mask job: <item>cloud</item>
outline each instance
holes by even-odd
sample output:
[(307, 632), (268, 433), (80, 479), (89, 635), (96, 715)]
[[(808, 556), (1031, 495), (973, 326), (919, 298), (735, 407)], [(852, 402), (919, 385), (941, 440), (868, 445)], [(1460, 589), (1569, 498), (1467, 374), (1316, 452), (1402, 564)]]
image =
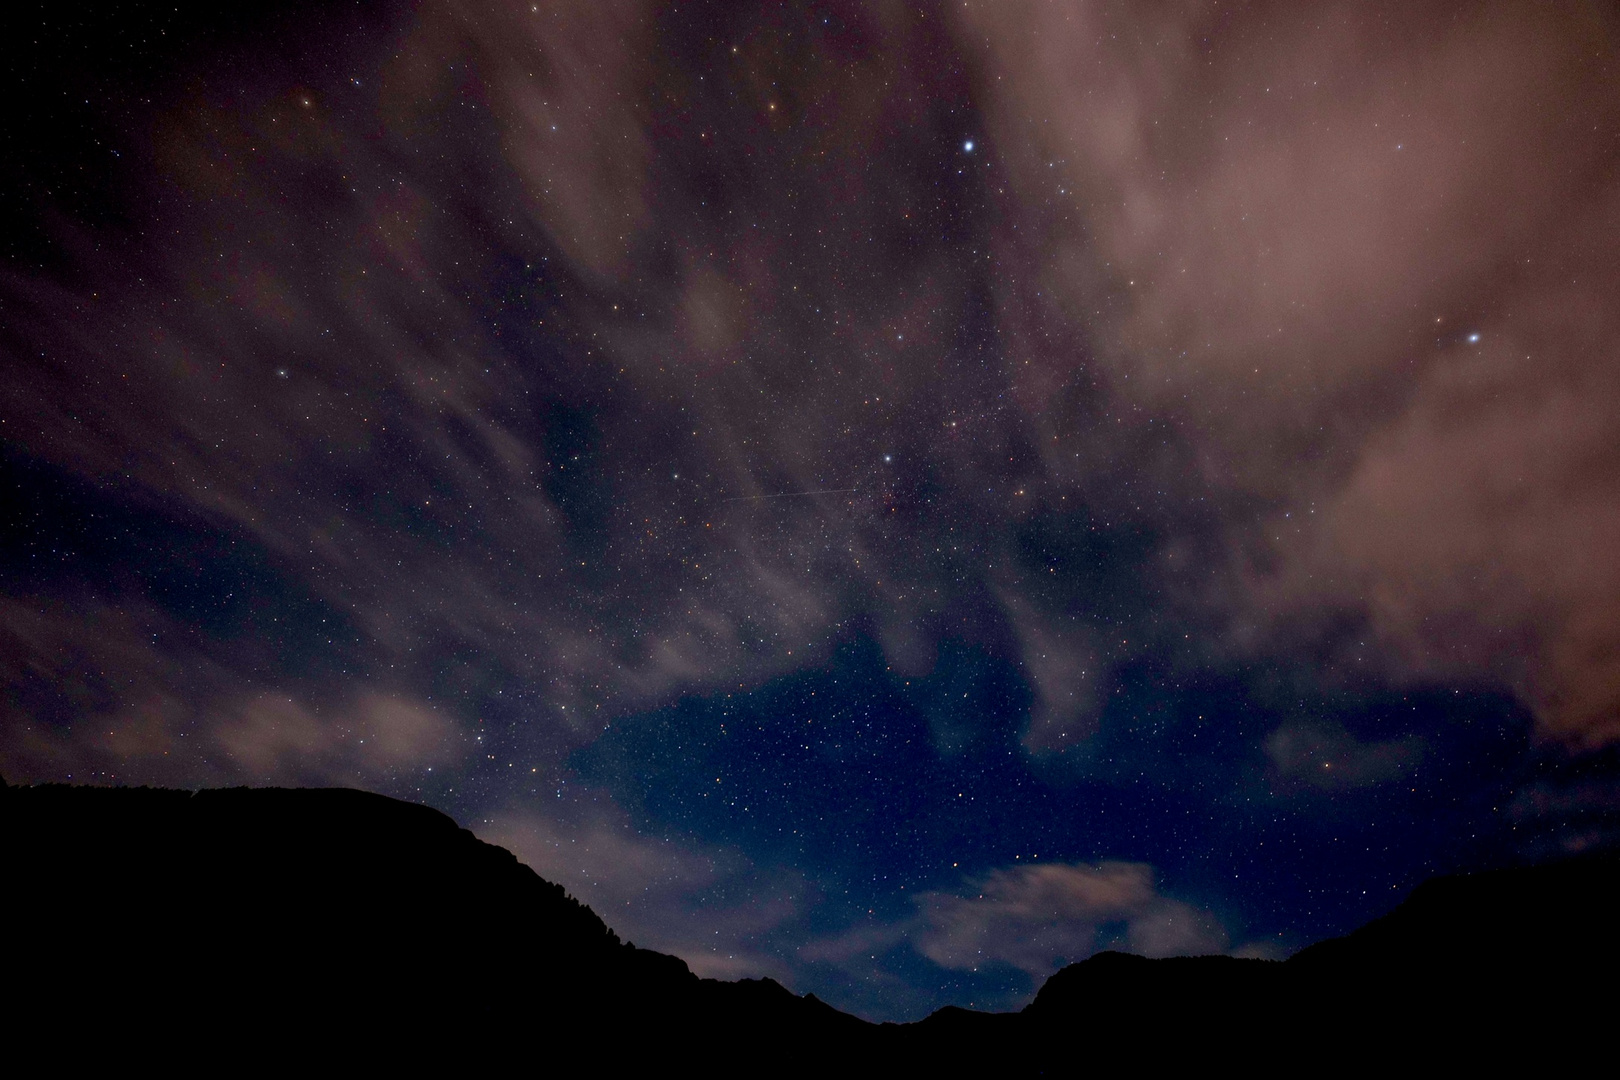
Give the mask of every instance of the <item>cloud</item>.
[[(1304, 14), (1261, 5), (967, 5), (939, 21), (904, 8), (852, 5), (838, 46), (789, 47), (814, 19), (788, 8), (731, 11), (725, 76), (694, 78), (697, 41), (665, 7), (623, 0), (607, 5), (417, 5), (385, 33), (326, 42), (322, 71), (216, 63), (128, 123), (157, 172), (130, 182), (128, 236), (75, 235), (71, 275), (13, 267), (2, 280), (13, 375), (0, 390), (8, 442), (141, 508), (177, 508), (241, 544), (358, 629), (348, 688), (255, 677), (264, 656), (243, 638), (213, 641), (179, 664), (120, 629), (113, 636), (155, 661), (122, 684), (58, 661), (106, 652), (88, 621), (7, 674), (18, 695), (52, 669), (77, 709), (128, 719), (115, 753), (132, 755), (164, 729), (219, 717), (243, 761), (359, 761), (263, 702), (350, 709), (374, 685), (421, 702), (433, 687), (525, 686), (538, 702), (525, 724), (554, 757), (594, 738), (605, 721), (707, 690), (751, 687), (822, 658), (836, 633), (872, 624), (898, 669), (925, 671), (962, 609), (992, 601), (1036, 697), (1024, 746), (1042, 754), (1089, 737), (1114, 673), (1187, 613), (1207, 659), (1275, 652), (1388, 681), (1437, 679), (1510, 686), (1533, 707), (1543, 734), (1588, 748), (1620, 735), (1620, 441), (1611, 232), (1620, 212), (1609, 132), (1620, 120), (1614, 74), (1588, 62), (1591, 44), (1616, 41), (1615, 15), (1599, 5), (1469, 10), (1329, 4)], [(1015, 573), (1028, 525), (1038, 518), (1141, 542)], [(139, 580), (97, 598), (95, 618), (142, 606)], [(971, 162), (959, 155), (964, 124), (982, 127)], [(1126, 590), (1099, 568), (1139, 567)], [(1363, 624), (1353, 649), (1333, 634)]]
[[(0, 765), (12, 778), (164, 784), (183, 787), (241, 784), (332, 784), (387, 790), (431, 768), (461, 768), (468, 754), (460, 726), (451, 716), (406, 693), (375, 689), (353, 681), (335, 690), (306, 679), (290, 679), (291, 689), (273, 690), (265, 680), (245, 679), (235, 667), (196, 643), (166, 612), (132, 603), (113, 608), (89, 600), (54, 608), (8, 598), (0, 601), (0, 677), (13, 689), (2, 714), (13, 737), (0, 746)], [(159, 647), (169, 637), (184, 644)]]
[[(597, 719), (655, 705), (683, 690), (759, 681), (802, 664), (852, 609), (839, 580), (863, 557), (873, 583), (905, 578), (871, 553), (890, 538), (859, 535), (872, 502), (750, 503), (748, 496), (866, 483), (888, 432), (828, 440), (826, 416), (866, 410), (812, 381), (785, 384), (806, 342), (750, 318), (801, 290), (774, 270), (786, 223), (739, 231), (676, 175), (653, 187), (655, 151), (678, 173), (686, 147), (651, 129), (645, 93), (664, 56), (651, 37), (654, 4), (422, 6), (385, 51), (335, 45), (326, 67), (367, 73), (322, 87), (243, 75), (242, 85), (210, 81), (154, 113), (156, 176), (143, 183), (133, 214), (172, 198), (176, 226), (164, 244), (106, 260), (85, 256), (86, 290), (44, 277), (8, 277), (20, 329), (56, 343), (0, 394), (0, 412), (27, 423), (29, 450), (79, 475), (115, 479), (152, 499), (177, 503), (251, 539), (370, 637), (370, 666), (433, 681), (440, 656), (541, 685), (551, 707), (540, 713), (557, 743), (588, 741)], [(892, 76), (878, 57), (829, 79), (827, 107), (857, 114), (825, 136), (883, 144), (889, 118), (869, 93)], [(925, 313), (930, 305), (891, 283), (865, 295), (835, 325), (892, 325), (896, 306)], [(866, 164), (838, 157), (844, 215), (887, 218), (885, 187), (859, 180)], [(776, 181), (754, 176), (738, 188), (738, 203), (769, 203)], [(650, 243), (680, 254), (665, 271), (634, 262)], [(862, 363), (856, 381), (885, 395), (881, 371)], [(748, 362), (716, 366), (747, 339)], [(632, 270), (639, 297), (613, 297)], [(888, 268), (845, 260), (882, 283)], [(93, 299), (97, 318), (74, 315)]]
[[(1601, 758), (1584, 768), (1567, 769), (1568, 762), (1518, 791), (1505, 811), (1513, 823), (1520, 853), (1533, 858), (1555, 857), (1587, 850), (1612, 849), (1620, 839), (1620, 789), (1611, 778), (1612, 762), (1603, 762)], [(1605, 754), (1615, 753), (1612, 747)]]
[(757, 867), (735, 851), (700, 846), (638, 833), (605, 794), (564, 784), (537, 809), (513, 809), (489, 815), (472, 827), (480, 838), (509, 850), (543, 877), (561, 885), (596, 911), (621, 937), (640, 946), (680, 956), (699, 976), (729, 979), (770, 976), (791, 986), (792, 970), (762, 943), (767, 937), (802, 914), (804, 882), (794, 873)]
[(1390, 782), (1409, 775), (1422, 760), (1426, 744), (1420, 736), (1408, 735), (1395, 739), (1370, 742), (1359, 740), (1341, 724), (1332, 720), (1303, 720), (1282, 725), (1268, 735), (1263, 745), (1267, 756), (1283, 780), (1328, 791), (1345, 790)]
[(1094, 866), (1056, 863), (997, 869), (984, 879), (973, 896), (933, 891), (919, 896), (917, 924), (912, 939), (917, 951), (944, 968), (974, 970), (989, 964), (1007, 964), (1040, 978), (1105, 948), (1120, 948), (1151, 957), (1222, 952), (1229, 942), (1225, 931), (1212, 914), (1157, 892), (1149, 865), (1108, 861)]
[(1016, 593), (1005, 592), (1001, 598), (1020, 643), (1025, 673), (1036, 695), (1029, 725), (1023, 736), (1023, 745), (1032, 752), (1059, 752), (1082, 744), (1097, 729), (1107, 671), (1105, 661), (1091, 640), (1094, 635), (1082, 626), (1064, 626), (1060, 620), (1045, 618), (1028, 608)]
[(492, 114), (503, 156), (519, 181), (522, 208), (574, 265), (600, 281), (611, 281), (627, 272), (651, 210), (648, 186), (653, 154), (642, 91), (652, 71), (657, 6), (647, 0), (610, 0), (601, 4), (553, 3), (541, 10), (532, 5), (427, 3), (417, 7), (393, 57), (382, 68), (380, 105), (396, 130), (419, 136), (438, 134), (444, 109), (470, 97)]
[(798, 947), (796, 954), (799, 960), (811, 963), (825, 963), (869, 978), (878, 971), (874, 966), (881, 955), (906, 941), (909, 935), (909, 927), (904, 923), (873, 921), (851, 927), (839, 933), (812, 939)]
[(1420, 672), (1453, 675), (1502, 667), (1535, 711), (1547, 734), (1580, 745), (1596, 745), (1620, 735), (1620, 646), (1620, 572), (1606, 554), (1620, 544), (1620, 457), (1614, 451), (1619, 387), (1610, 358), (1613, 327), (1589, 312), (1526, 303), (1511, 326), (1487, 326), (1480, 345), (1448, 358), (1419, 388), (1409, 414), (1366, 447), (1347, 483), (1325, 509), (1331, 533), (1285, 584), (1296, 602), (1311, 595), (1303, 574), (1339, 578), (1362, 590), (1378, 633)]
[[(1052, 5), (1036, 2), (955, 8), (1008, 172), (998, 259), (1024, 269), (1000, 281), (1002, 319), (1033, 367), (1018, 398), (1041, 431), (1048, 467), (1084, 480), (1096, 449), (1070, 451), (1065, 432), (1090, 415), (1121, 440), (1151, 417), (1185, 440), (1185, 458), (1171, 460), (1147, 483), (1174, 490), (1191, 470), (1221, 508), (1227, 555), (1198, 590), (1223, 613), (1238, 648), (1320, 648), (1320, 634), (1346, 611), (1369, 620), (1374, 635), (1356, 660), (1391, 677), (1508, 681), (1532, 704), (1544, 735), (1590, 747), (1620, 734), (1620, 580), (1607, 553), (1620, 544), (1620, 399), (1616, 268), (1604, 241), (1620, 218), (1613, 145), (1590, 137), (1620, 124), (1618, 76), (1587, 58), (1620, 40), (1620, 20), (1596, 3), (1541, 9), (1314, 5), (1308, 13), (1264, 5)], [(1077, 410), (1075, 385), (1105, 384), (1104, 406)]]
[(322, 716), (292, 698), (267, 693), (244, 702), (213, 728), (214, 738), (236, 768), (261, 782), (285, 782), (291, 778), (366, 784), (366, 779), (457, 764), (465, 753), (459, 726), (439, 711), (403, 697), (364, 692), (334, 716)]

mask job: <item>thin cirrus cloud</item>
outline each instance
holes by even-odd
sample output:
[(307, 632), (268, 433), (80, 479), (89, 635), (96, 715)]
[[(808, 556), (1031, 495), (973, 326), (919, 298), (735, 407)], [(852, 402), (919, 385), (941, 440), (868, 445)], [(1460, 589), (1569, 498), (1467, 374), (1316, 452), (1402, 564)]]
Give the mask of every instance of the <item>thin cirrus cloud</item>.
[[(1608, 740), (1617, 690), (1612, 666), (1616, 516), (1609, 262), (1586, 222), (1611, 220), (1617, 206), (1601, 148), (1579, 134), (1613, 119), (1607, 76), (1575, 55), (1610, 23), (1593, 8), (1551, 16), (1496, 8), (1458, 24), (1405, 8), (1385, 27), (1348, 7), (1321, 15), (1156, 8), (1128, 24), (1112, 9), (1024, 5), (952, 16), (971, 77), (928, 67), (939, 29), (873, 18), (873, 50), (837, 68), (773, 57), (782, 104), (814, 100), (774, 157), (732, 176), (724, 209), (700, 194), (708, 166), (670, 139), (710, 140), (701, 89), (675, 90), (652, 7), (621, 2), (609, 11), (422, 8), (390, 57), (352, 55), (358, 88), (257, 79), (166, 113), (153, 148), (170, 240), (88, 265), (89, 289), (13, 279), (23, 326), (51, 327), (52, 343), (5, 392), (31, 450), (79, 472), (134, 481), (242, 530), (282, 559), (306, 561), (312, 588), (351, 615), (396, 664), (450, 640), (546, 687), (558, 741), (588, 739), (586, 716), (648, 707), (674, 692), (791, 670), (849, 615), (870, 613), (896, 663), (922, 669), (952, 582), (987, 578), (1020, 636), (1039, 703), (1028, 743), (1038, 752), (1084, 736), (1108, 668), (1136, 650), (1066, 612), (986, 521), (1020, 525), (1038, 495), (1136, 519), (1155, 539), (1146, 570), (1228, 650), (1322, 648), (1323, 611), (1365, 617), (1373, 640), (1362, 658), (1395, 678), (1468, 677), (1510, 684), (1532, 704), (1546, 733), (1585, 745)], [(976, 242), (1001, 270), (990, 279), (998, 361), (962, 366), (982, 346), (959, 338), (978, 301), (953, 245), (910, 235), (904, 263), (873, 243), (913, 194), (865, 178), (904, 165), (917, 96), (965, 95), (977, 85), (1005, 174)], [(854, 488), (852, 499), (756, 503), (757, 495)], [(904, 513), (920, 483), (950, 510), (925, 521)], [(1152, 506), (1119, 494), (1122, 467), (1157, 494)], [(504, 288), (522, 310), (491, 311), (472, 286)], [(941, 566), (909, 554), (964, 549), (977, 565)], [(650, 123), (647, 86), (673, 96), (668, 122)], [(1158, 442), (1108, 418), (1158, 418)], [(872, 98), (864, 89), (900, 78), (919, 91)], [(678, 254), (652, 273), (649, 251)]]

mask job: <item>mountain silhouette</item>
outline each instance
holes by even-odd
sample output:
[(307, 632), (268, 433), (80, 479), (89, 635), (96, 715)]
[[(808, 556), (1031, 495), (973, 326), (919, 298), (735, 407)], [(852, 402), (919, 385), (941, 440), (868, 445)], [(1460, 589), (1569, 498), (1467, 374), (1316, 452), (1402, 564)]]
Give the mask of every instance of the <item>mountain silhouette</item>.
[(564, 890), (430, 808), (347, 789), (167, 790), (46, 786), (0, 788), (0, 839), (8, 933), (9, 1059), (43, 1064), (150, 1063), (184, 1070), (340, 1066), (400, 1069), (503, 1067), (789, 1075), (827, 1074), (1070, 1075), (1104, 1068), (1243, 1063), (1266, 1069), (1360, 1067), (1398, 1058), (1488, 1064), (1599, 1040), (1612, 1022), (1620, 944), (1620, 862), (1605, 856), (1428, 881), (1392, 913), (1348, 935), (1309, 947), (1286, 962), (1215, 957), (1151, 959), (1106, 952), (1055, 973), (1021, 1013), (989, 1014), (948, 1007), (915, 1024), (871, 1024), (768, 980), (699, 980), (680, 959), (630, 945)]

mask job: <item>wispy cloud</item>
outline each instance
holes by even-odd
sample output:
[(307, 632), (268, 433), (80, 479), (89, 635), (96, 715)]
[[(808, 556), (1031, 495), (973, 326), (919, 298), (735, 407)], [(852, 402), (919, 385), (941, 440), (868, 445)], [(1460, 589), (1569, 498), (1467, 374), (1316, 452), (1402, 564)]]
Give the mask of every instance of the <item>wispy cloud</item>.
[(1226, 932), (1212, 914), (1157, 892), (1151, 867), (1140, 863), (1106, 862), (1094, 866), (1055, 863), (1002, 868), (977, 883), (976, 894), (930, 892), (918, 897), (919, 912), (915, 940), (918, 951), (942, 967), (973, 970), (988, 964), (1008, 964), (1039, 978), (1106, 948), (1122, 948), (1152, 957), (1222, 952), (1229, 942)]
[(620, 936), (640, 946), (679, 955), (699, 976), (721, 978), (772, 976), (792, 985), (794, 972), (764, 940), (805, 911), (805, 881), (791, 871), (757, 867), (738, 851), (639, 833), (604, 793), (563, 784), (547, 802), (492, 814), (472, 826), (480, 838), (506, 848), (542, 876), (561, 885), (600, 914)]

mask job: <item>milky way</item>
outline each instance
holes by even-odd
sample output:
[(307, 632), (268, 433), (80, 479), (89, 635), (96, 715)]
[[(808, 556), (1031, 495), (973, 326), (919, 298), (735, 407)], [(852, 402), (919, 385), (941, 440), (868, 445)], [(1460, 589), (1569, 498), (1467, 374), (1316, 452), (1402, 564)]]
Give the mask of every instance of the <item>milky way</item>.
[(1104, 948), (1278, 956), (1385, 911), (1426, 875), (1620, 843), (1620, 242), (1620, 19), (1605, 5), (553, 2), (253, 9), (11, 15), (0, 285), (0, 480), (7, 504), (0, 530), (0, 769), (10, 782), (353, 785), (429, 802), (559, 881), (626, 936), (722, 977), (765, 974), (872, 1018), (913, 1018), (943, 1003), (1014, 1008), (1056, 967)]

